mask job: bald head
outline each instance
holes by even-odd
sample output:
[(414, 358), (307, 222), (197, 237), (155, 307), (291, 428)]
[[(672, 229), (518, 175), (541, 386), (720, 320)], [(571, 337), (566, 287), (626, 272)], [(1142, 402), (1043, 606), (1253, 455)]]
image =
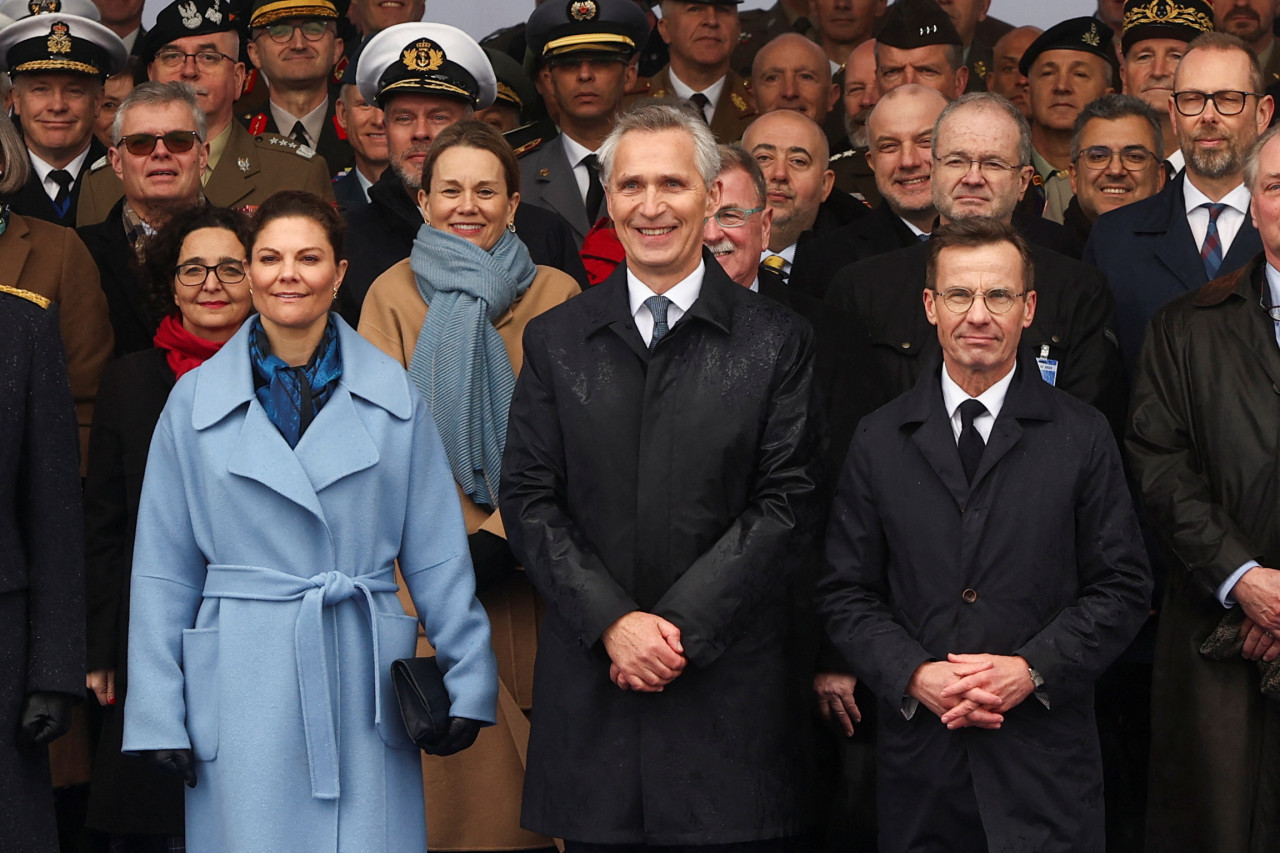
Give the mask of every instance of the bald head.
[(869, 39), (852, 50), (846, 59), (842, 96), (844, 101), (846, 133), (855, 149), (867, 146), (866, 119), (880, 97), (876, 76), (875, 40)]
[(763, 114), (777, 110), (791, 110), (800, 112), (820, 123), (826, 118), (838, 95), (838, 88), (832, 81), (830, 66), (825, 54), (819, 46), (803, 36), (793, 33), (785, 33), (771, 40), (757, 52), (752, 65), (752, 89), (758, 112)]
[(813, 226), (820, 205), (830, 193), (835, 177), (828, 167), (829, 151), (825, 135), (819, 125), (797, 111), (779, 110), (761, 116), (747, 128), (742, 145), (757, 160), (767, 181), (768, 203), (774, 210), (773, 230), (770, 239), (770, 250), (779, 251), (795, 243), (801, 233)]
[[(908, 84), (891, 90), (883, 96), (871, 111), (867, 119), (868, 138), (873, 143), (877, 136), (877, 127), (905, 114), (931, 115), (927, 125), (931, 129), (938, 116), (947, 105), (947, 99), (935, 89), (921, 84)], [(880, 123), (875, 122), (877, 115), (881, 118)]]

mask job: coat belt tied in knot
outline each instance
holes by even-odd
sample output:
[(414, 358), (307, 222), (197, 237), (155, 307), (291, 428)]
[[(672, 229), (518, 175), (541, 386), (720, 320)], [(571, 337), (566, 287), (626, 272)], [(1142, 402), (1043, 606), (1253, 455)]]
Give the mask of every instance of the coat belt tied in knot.
[(264, 567), (209, 565), (204, 596), (269, 601), (301, 601), (295, 624), (295, 650), (303, 720), (313, 795), (316, 799), (338, 799), (340, 795), (338, 747), (332, 707), (322, 610), (350, 599), (361, 599), (367, 610), (373, 661), (375, 709), (375, 727), (382, 721), (382, 681), (391, 662), (380, 661), (379, 622), (373, 596), (377, 593), (394, 593), (399, 589), (393, 578), (394, 567), (389, 565), (367, 575), (351, 576), (333, 570), (305, 578)]

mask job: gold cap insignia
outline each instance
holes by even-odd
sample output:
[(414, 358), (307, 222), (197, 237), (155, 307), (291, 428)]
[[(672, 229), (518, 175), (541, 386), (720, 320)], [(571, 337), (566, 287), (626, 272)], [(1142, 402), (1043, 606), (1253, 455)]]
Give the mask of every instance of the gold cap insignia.
[(568, 16), (577, 22), (595, 20), (599, 14), (598, 6), (594, 0), (572, 0), (568, 5)]
[(1204, 32), (1213, 31), (1214, 21), (1203, 12), (1192, 7), (1180, 5), (1170, 0), (1152, 0), (1148, 3), (1131, 7), (1125, 14), (1123, 25), (1125, 31), (1137, 26), (1146, 25), (1185, 26)]
[(67, 54), (71, 52), (72, 44), (69, 33), (69, 28), (67, 24), (61, 21), (57, 21), (51, 27), (47, 43), (47, 49), (50, 54)]
[(1100, 44), (1100, 37), (1095, 23), (1091, 23), (1089, 31), (1083, 34), (1081, 38), (1083, 43), (1087, 44), (1093, 47), (1098, 47)]
[(403, 63), (409, 70), (419, 72), (431, 72), (439, 69), (446, 57), (443, 49), (426, 39), (422, 39), (404, 50), (402, 54)]
[(61, 4), (60, 0), (32, 0), (28, 4), (29, 15), (33, 15), (56, 13), (61, 12)]

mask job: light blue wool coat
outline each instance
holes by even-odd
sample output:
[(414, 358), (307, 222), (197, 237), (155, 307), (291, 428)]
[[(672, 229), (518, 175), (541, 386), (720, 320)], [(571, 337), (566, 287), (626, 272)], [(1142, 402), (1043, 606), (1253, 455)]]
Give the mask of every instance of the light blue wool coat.
[(271, 851), (423, 851), (426, 847), (420, 755), (405, 734), (388, 673), (392, 659), (414, 656), (417, 624), (397, 602), (392, 562), (396, 560), (443, 668), (454, 715), (493, 723), (498, 680), (487, 618), (474, 593), (474, 579), (454, 480), (430, 414), (402, 368), (337, 319), (344, 370), (338, 388), (292, 451), (254, 396), (246, 323), (218, 354), (176, 384), (152, 439), (139, 515), (132, 581), (129, 654), (130, 690), (125, 709), (124, 752), (191, 747), (199, 786), (186, 792), (187, 844), (190, 853)]

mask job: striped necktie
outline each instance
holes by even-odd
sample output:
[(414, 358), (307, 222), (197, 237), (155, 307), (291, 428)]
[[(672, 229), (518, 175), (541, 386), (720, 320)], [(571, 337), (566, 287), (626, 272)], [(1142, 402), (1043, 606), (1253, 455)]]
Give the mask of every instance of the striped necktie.
[(1200, 252), (1206, 275), (1209, 280), (1216, 278), (1223, 259), (1222, 247), (1217, 225), (1218, 218), (1226, 206), (1224, 203), (1205, 203), (1200, 206), (1207, 208), (1209, 213), (1209, 221), (1204, 242)]

